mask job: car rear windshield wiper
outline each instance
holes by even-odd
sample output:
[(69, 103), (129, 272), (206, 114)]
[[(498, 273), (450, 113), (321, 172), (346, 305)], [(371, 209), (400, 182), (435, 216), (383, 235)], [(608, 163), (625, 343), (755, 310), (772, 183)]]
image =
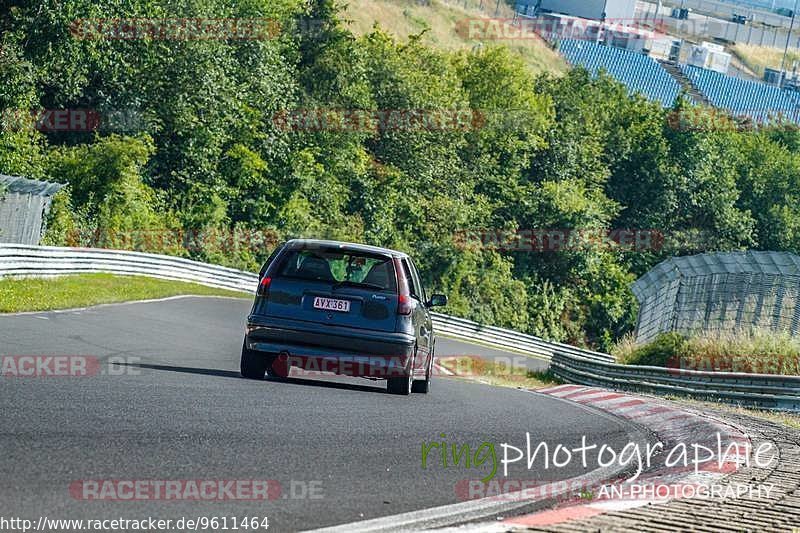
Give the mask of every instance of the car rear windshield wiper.
[(388, 288), (379, 285), (354, 281), (350, 280), (343, 280), (338, 282), (333, 285), (333, 291), (344, 286), (351, 286), (369, 288), (377, 290), (384, 291)]

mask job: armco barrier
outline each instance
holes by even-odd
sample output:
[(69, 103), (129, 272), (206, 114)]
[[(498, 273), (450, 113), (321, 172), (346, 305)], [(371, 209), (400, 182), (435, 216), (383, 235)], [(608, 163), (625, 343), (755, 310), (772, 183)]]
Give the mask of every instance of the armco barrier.
[(551, 371), (561, 379), (573, 383), (664, 395), (677, 395), (744, 405), (763, 409), (800, 410), (800, 376), (791, 376), (722, 372), (708, 372), (647, 366), (625, 365), (584, 358), (578, 355), (556, 352), (551, 361)]
[[(127, 251), (89, 248), (69, 248), (5, 244), (0, 244), (0, 276), (44, 276), (83, 273), (102, 272), (126, 275), (146, 275), (158, 278), (193, 282), (219, 288), (254, 292), (258, 281), (257, 274), (170, 256)], [(445, 335), (476, 341), (548, 360), (552, 357), (554, 344), (547, 343), (541, 339), (510, 330), (480, 325), (474, 322), (441, 314), (433, 313), (433, 320), (437, 331)], [(565, 350), (572, 350), (589, 359), (611, 360), (610, 356), (560, 345)]]
[(145, 275), (158, 278), (192, 282), (219, 288), (254, 292), (257, 283), (258, 275), (233, 269), (170, 256), (126, 251), (84, 248), (69, 248), (4, 244), (0, 244), (0, 276), (46, 276), (68, 274), (105, 272), (126, 275)]
[(576, 348), (565, 344), (549, 342), (537, 337), (506, 329), (482, 325), (468, 320), (441, 314), (433, 313), (433, 323), (437, 331), (443, 334), (480, 343), (484, 343), (519, 352), (546, 360), (551, 360), (555, 353), (574, 354), (588, 360), (614, 362), (613, 357), (607, 354)]
[[(800, 410), (800, 377), (696, 371), (616, 364), (610, 355), (576, 348), (565, 344), (548, 342), (536, 337), (501, 328), (486, 326), (460, 318), (434, 313), (433, 318), (436, 329), (441, 334), (511, 350), (551, 361), (551, 369), (554, 374), (568, 382), (644, 392), (681, 395), (725, 401), (769, 409)], [(0, 244), (0, 276), (50, 276), (68, 274), (102, 272), (127, 275), (145, 275), (158, 278), (193, 282), (218, 288), (254, 292), (259, 277), (255, 274), (175, 257), (127, 251)]]

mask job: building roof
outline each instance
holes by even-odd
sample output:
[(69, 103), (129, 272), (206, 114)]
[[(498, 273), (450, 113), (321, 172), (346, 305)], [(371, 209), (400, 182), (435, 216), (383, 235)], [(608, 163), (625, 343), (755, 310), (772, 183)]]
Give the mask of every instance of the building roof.
[(28, 179), (27, 178), (10, 176), (0, 174), (0, 192), (35, 195), (40, 196), (52, 196), (66, 185), (63, 184)]
[(787, 252), (748, 251), (744, 252), (732, 252), (712, 253), (670, 258), (660, 263), (630, 286), (635, 295), (640, 302), (646, 298), (657, 293), (664, 284), (686, 277), (699, 277), (720, 274), (757, 274), (777, 276), (800, 276), (800, 256)]

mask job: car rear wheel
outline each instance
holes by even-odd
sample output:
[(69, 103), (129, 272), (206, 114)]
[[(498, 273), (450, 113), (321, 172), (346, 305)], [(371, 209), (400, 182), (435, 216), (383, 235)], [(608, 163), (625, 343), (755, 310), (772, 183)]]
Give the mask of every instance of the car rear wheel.
[(390, 394), (405, 395), (410, 395), (412, 391), (414, 381), (413, 376), (413, 370), (416, 362), (412, 360), (409, 370), (408, 376), (396, 377), (391, 377), (387, 379), (387, 390)]
[(426, 370), (426, 376), (424, 380), (414, 380), (412, 386), (412, 392), (426, 394), (430, 392), (433, 360), (432, 356), (430, 362)]
[(388, 378), (387, 383), (387, 389), (389, 393), (400, 395), (409, 395), (411, 392), (413, 379), (410, 375), (409, 377), (404, 377)]
[(245, 342), (243, 342), (241, 357), (240, 368), (241, 375), (246, 378), (251, 379), (263, 380), (268, 366), (268, 362), (267, 358), (255, 351), (248, 349)]

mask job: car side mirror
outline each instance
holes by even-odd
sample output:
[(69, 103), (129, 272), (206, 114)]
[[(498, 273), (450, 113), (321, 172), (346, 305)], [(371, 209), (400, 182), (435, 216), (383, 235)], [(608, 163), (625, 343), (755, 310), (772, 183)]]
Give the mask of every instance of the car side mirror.
[(446, 306), (448, 302), (447, 296), (442, 294), (433, 294), (430, 299), (426, 306), (430, 308), (431, 307), (437, 307)]

